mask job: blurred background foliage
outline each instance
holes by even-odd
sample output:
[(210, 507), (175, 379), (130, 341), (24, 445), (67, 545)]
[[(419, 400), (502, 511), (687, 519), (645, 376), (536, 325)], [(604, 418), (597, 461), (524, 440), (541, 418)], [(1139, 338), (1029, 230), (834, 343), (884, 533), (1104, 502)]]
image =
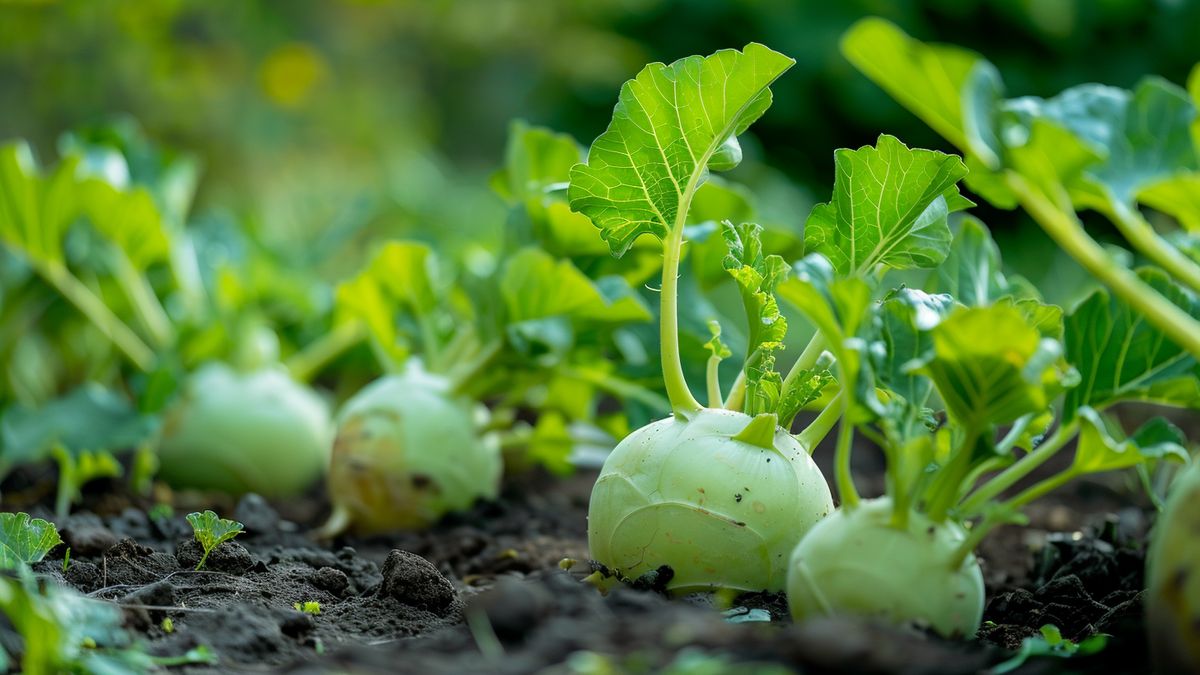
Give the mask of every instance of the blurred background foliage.
[[(1014, 93), (1049, 95), (1084, 80), (1131, 86), (1143, 73), (1157, 73), (1179, 83), (1200, 56), (1200, 3), (1188, 0), (741, 0), (464, 0), (251, 2), (246, 0), (0, 1), (0, 139), (27, 137), (44, 163), (53, 161), (63, 131), (134, 119), (149, 139), (196, 157), (203, 171), (193, 217), (201, 227), (246, 226), (256, 242), (298, 269), (315, 269), (324, 280), (341, 279), (358, 267), (378, 240), (394, 237), (422, 238), (485, 268), (503, 236), (505, 205), (488, 190), (486, 176), (499, 165), (510, 119), (523, 118), (591, 141), (609, 119), (617, 87), (644, 64), (760, 41), (799, 61), (775, 89), (776, 103), (746, 144), (748, 161), (733, 177), (754, 187), (764, 217), (800, 228), (812, 202), (828, 198), (835, 148), (869, 143), (884, 130), (916, 146), (949, 148), (838, 55), (837, 39), (854, 20), (869, 13), (889, 18), (919, 38), (969, 45), (997, 63)], [(1073, 272), (1050, 259), (1050, 248), (1025, 245), (1021, 255), (1006, 256), (1036, 281)], [(1016, 215), (979, 210), (1003, 244), (1026, 232)]]

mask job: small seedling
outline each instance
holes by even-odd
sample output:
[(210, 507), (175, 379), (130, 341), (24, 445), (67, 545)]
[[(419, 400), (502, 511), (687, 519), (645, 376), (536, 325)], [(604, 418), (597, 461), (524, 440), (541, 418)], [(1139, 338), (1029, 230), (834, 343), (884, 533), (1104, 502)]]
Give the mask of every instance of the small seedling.
[(169, 617), (165, 617), (161, 623), (161, 628), (165, 633), (170, 634), (174, 632), (174, 627), (173, 620)]
[(203, 554), (195, 569), (200, 570), (204, 565), (210, 553), (219, 545), (234, 538), (243, 531), (243, 524), (237, 521), (220, 518), (214, 511), (207, 510), (202, 513), (194, 512), (187, 515), (186, 519), (193, 528), (195, 538), (201, 545), (203, 549)]
[(1067, 658), (1094, 654), (1104, 649), (1107, 644), (1108, 636), (1103, 634), (1094, 635), (1078, 643), (1063, 637), (1060, 630), (1051, 623), (1041, 627), (1039, 636), (1025, 638), (1016, 654), (1011, 658), (995, 666), (989, 671), (990, 675), (998, 675), (1015, 671), (1033, 657), (1045, 657)]
[(71, 549), (72, 548), (68, 547), (65, 552), (63, 561), (62, 566), (62, 573), (66, 574), (70, 566), (70, 557)]
[(0, 513), (0, 570), (11, 569), (41, 561), (52, 548), (63, 543), (53, 523), (37, 518), (31, 519), (27, 513)]
[(173, 509), (169, 504), (163, 503), (158, 503), (149, 510), (148, 515), (152, 521), (159, 522), (170, 519), (174, 513)]
[(321, 612), (321, 604), (317, 601), (305, 601), (303, 602), (295, 602), (293, 605), (296, 610), (312, 615), (319, 615)]

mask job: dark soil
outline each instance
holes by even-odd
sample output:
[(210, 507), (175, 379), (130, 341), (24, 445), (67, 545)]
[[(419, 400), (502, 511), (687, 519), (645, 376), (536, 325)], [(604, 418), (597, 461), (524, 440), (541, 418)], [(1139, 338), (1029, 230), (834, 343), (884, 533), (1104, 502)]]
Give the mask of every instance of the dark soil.
[[(1110, 635), (1109, 646), (1097, 656), (1065, 660), (1033, 658), (1016, 672), (1138, 673), (1148, 670), (1139, 596), (1148, 516), (1117, 489), (1087, 483), (1030, 510), (1031, 526), (996, 531), (979, 550), (990, 597), (983, 630), (975, 641), (948, 641), (920, 632), (843, 619), (792, 624), (781, 594), (747, 594), (722, 607), (705, 595), (671, 600), (651, 590), (617, 586), (604, 595), (587, 582), (586, 505), (594, 473), (563, 480), (530, 474), (511, 481), (500, 500), (450, 518), (430, 531), (322, 542), (308, 538), (326, 510), (321, 497), (274, 506), (255, 496), (220, 504), (199, 496), (173, 495), (176, 516), (150, 518), (150, 502), (113, 498), (114, 486), (104, 486), (76, 513), (60, 524), (65, 544), (36, 567), (37, 573), (123, 606), (126, 625), (156, 655), (176, 655), (205, 644), (221, 658), (217, 666), (185, 666), (188, 672), (517, 673), (979, 673), (1006, 659), (1045, 624), (1056, 624), (1068, 639), (1080, 640), (1098, 632)], [(247, 524), (247, 532), (215, 550), (202, 571), (194, 571), (201, 552), (181, 514), (210, 506)], [(6, 507), (50, 518), (44, 507), (6, 501)], [(319, 602), (319, 615), (296, 610), (295, 603)], [(70, 545), (71, 564), (64, 574), (61, 558)]]

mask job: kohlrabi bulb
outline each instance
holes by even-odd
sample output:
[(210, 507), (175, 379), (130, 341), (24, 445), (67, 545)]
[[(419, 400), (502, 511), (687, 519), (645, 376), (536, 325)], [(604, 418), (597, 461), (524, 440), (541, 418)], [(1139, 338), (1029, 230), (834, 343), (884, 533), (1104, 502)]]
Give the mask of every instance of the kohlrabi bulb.
[(473, 406), (452, 396), (446, 379), (422, 371), (413, 365), (402, 375), (388, 375), (370, 384), (349, 400), (339, 414), (329, 477), (329, 490), (336, 511), (325, 529), (331, 533), (350, 525), (359, 531), (371, 532), (421, 528), (433, 524), (448, 512), (468, 509), (477, 499), (496, 497), (502, 472), (502, 461), (498, 443), (491, 436), (481, 436)]
[(862, 501), (851, 509), (842, 508), (810, 530), (792, 554), (787, 583), (788, 603), (796, 621), (822, 616), (842, 614), (882, 618), (895, 624), (927, 626), (943, 636), (974, 636), (980, 626), (984, 605), (984, 582), (974, 554), (957, 563), (955, 553), (966, 536), (962, 528), (951, 522), (936, 524), (920, 513), (910, 512), (906, 528), (892, 525), (893, 504), (889, 498)]
[[(666, 564), (675, 572), (667, 587), (678, 592), (724, 589), (745, 591), (782, 590), (790, 553), (802, 535), (833, 510), (829, 486), (807, 452), (791, 435), (777, 426), (773, 415), (754, 419), (740, 412), (705, 408), (686, 421), (672, 417), (645, 426), (624, 438), (607, 459), (591, 495), (588, 526), (591, 557), (627, 577), (633, 578)], [(743, 434), (754, 421), (757, 433)]]
[(222, 363), (206, 364), (190, 376), (179, 398), (167, 409), (158, 447), (161, 478), (176, 487), (218, 490), (235, 494), (254, 492), (270, 497), (297, 496), (321, 477), (328, 463), (332, 426), (327, 406), (311, 389), (293, 380), (283, 370), (263, 369), (243, 374)]
[(1166, 505), (1153, 530), (1147, 556), (1146, 581), (1147, 585), (1146, 600), (1148, 635), (1158, 673), (1200, 673), (1200, 534), (1200, 462), (1194, 461), (1175, 478)]

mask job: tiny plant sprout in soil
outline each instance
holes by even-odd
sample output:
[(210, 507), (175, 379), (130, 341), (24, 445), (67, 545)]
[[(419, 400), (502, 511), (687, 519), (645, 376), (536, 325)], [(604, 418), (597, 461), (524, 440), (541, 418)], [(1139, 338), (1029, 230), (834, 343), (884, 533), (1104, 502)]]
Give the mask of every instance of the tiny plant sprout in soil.
[[(881, 129), (872, 145), (830, 150), (835, 177), (813, 208), (781, 220), (737, 180), (755, 183), (741, 144), (769, 116), (794, 60), (759, 43), (646, 66), (620, 88), (608, 127), (586, 148), (568, 135), (516, 121), (491, 187), (507, 208), (505, 245), (461, 255), (417, 239), (380, 241), (339, 281), (297, 271), (262, 250), (236, 223), (214, 244), (175, 196), (196, 189), (196, 165), (156, 147), (131, 126), (64, 136), (59, 163), (41, 168), (24, 142), (0, 147), (0, 245), (22, 268), (2, 316), (39, 317), (0, 341), (24, 331), (71, 366), (30, 376), (27, 363), (11, 363), (0, 383), (0, 671), (15, 672), (692, 673), (1200, 673), (1200, 471), (1190, 458), (1200, 404), (1200, 199), (1200, 68), (1186, 90), (1156, 77), (1127, 90), (1084, 84), (1047, 99), (1008, 95), (999, 70), (974, 51), (919, 42), (883, 20), (864, 19), (843, 36), (841, 55), (959, 153), (917, 148)], [(979, 203), (1027, 215), (1084, 279), (1073, 302), (1007, 268)], [(302, 312), (278, 310), (297, 296), (325, 298)], [(1105, 219), (1128, 252), (1089, 230)], [(212, 249), (257, 251), (232, 262)], [(86, 386), (65, 371), (90, 372)]]

